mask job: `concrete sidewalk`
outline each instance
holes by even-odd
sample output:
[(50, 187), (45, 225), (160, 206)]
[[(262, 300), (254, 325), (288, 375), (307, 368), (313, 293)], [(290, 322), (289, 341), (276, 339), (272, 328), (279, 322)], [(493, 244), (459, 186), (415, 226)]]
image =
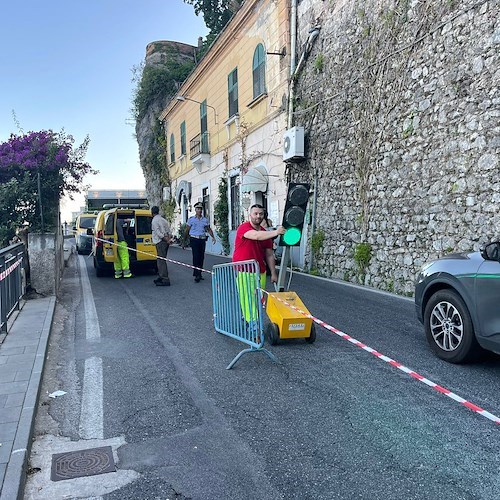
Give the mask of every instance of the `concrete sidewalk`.
[[(38, 400), (42, 380), (44, 364), (48, 346), (48, 342), (56, 304), (56, 296), (21, 301), (21, 310), (9, 320), (8, 333), (0, 341), (0, 500), (15, 500), (22, 499), (23, 495)], [(74, 239), (64, 239), (64, 259), (66, 264), (74, 250)]]
[(29, 454), (38, 398), (51, 325), (56, 303), (56, 297), (50, 297), (26, 301), (0, 347), (0, 499), (5, 500), (14, 500), (22, 497), (26, 473), (26, 467)]

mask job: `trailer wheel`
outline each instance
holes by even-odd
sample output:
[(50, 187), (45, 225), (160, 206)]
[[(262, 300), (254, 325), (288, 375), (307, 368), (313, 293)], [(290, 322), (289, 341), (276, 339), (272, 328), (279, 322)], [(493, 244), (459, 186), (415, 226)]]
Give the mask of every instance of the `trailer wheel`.
[(306, 342), (311, 344), (315, 342), (316, 338), (316, 332), (315, 323), (313, 322), (311, 326), (310, 336), (305, 338), (305, 340)]
[(266, 327), (265, 333), (267, 338), (269, 339), (269, 343), (274, 346), (278, 344), (280, 336), (279, 332), (279, 328), (277, 324), (273, 323), (269, 323)]

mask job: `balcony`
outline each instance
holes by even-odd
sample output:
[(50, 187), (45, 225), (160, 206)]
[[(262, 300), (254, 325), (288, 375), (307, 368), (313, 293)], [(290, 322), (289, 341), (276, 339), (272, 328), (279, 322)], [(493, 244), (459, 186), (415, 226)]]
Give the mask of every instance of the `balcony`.
[(204, 132), (203, 134), (199, 134), (193, 138), (190, 142), (190, 158), (193, 164), (199, 172), (201, 172), (203, 165), (209, 166), (210, 162), (209, 136), (208, 132)]

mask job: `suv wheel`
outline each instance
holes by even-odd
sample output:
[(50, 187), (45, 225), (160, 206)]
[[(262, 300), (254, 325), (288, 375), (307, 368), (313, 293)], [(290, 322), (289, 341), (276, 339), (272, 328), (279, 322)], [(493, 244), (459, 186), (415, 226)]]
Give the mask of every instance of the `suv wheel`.
[(427, 340), (435, 354), (442, 359), (452, 363), (464, 363), (475, 359), (480, 351), (480, 347), (476, 340), (471, 318), (468, 310), (462, 298), (455, 292), (451, 290), (442, 290), (435, 293), (430, 299), (426, 306), (424, 314), (424, 326)]

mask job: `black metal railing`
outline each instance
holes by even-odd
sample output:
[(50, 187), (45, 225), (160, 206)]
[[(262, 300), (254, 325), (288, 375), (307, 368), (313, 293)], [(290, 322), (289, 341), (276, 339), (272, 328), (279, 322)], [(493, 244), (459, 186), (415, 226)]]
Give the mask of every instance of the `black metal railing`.
[(209, 132), (205, 132), (201, 134), (199, 134), (192, 139), (191, 138), (190, 145), (190, 160), (201, 154), (210, 154), (209, 141)]
[(8, 320), (14, 311), (19, 310), (19, 304), (23, 294), (22, 279), (24, 264), (25, 247), (23, 243), (17, 243), (0, 250), (0, 333), (6, 333)]

